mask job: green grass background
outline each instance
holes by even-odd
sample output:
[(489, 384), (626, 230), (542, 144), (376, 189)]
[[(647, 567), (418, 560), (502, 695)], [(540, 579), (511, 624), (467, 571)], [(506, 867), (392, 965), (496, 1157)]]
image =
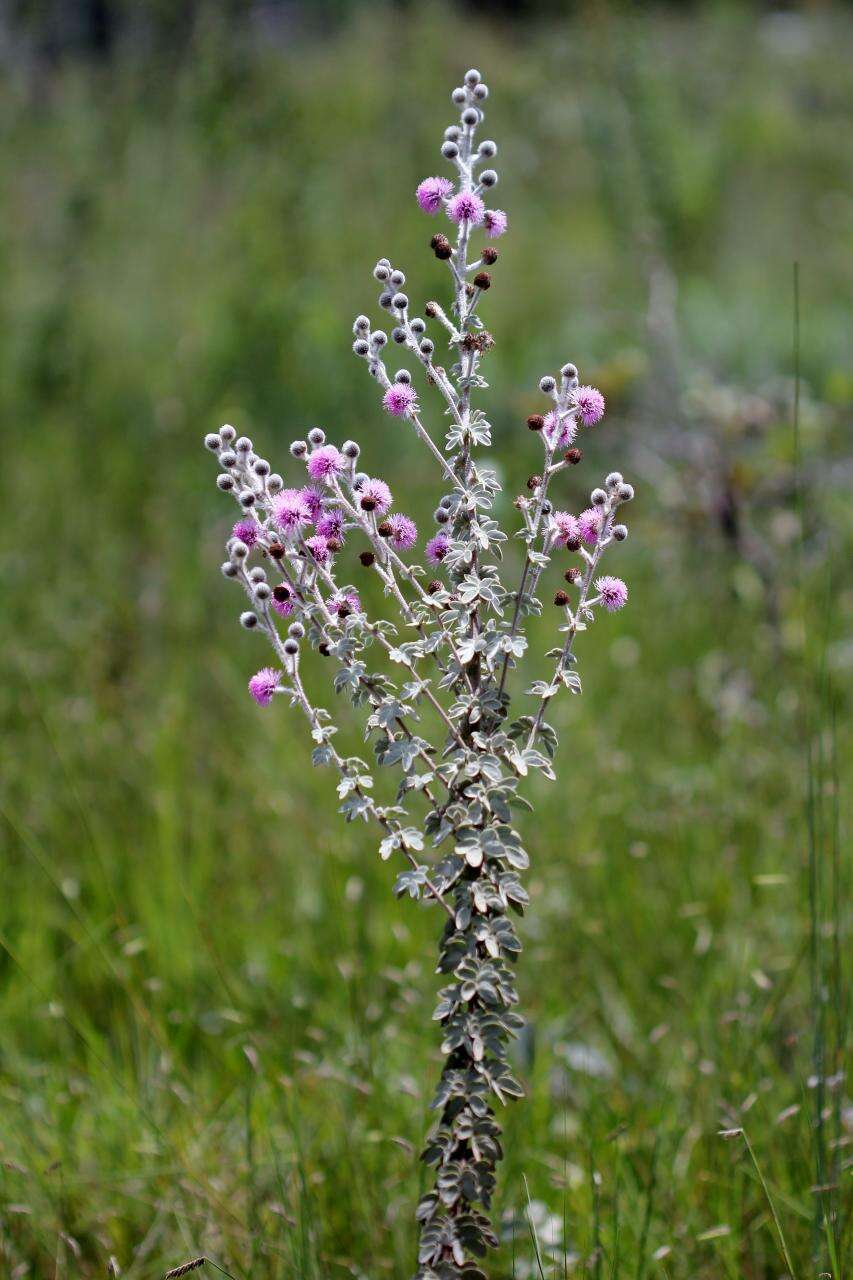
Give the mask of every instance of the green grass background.
[[(485, 311), (495, 340), (487, 399), (509, 500), (538, 462), (522, 420), (540, 406), (536, 380), (569, 358), (607, 394), (610, 411), (561, 495), (570, 508), (614, 465), (639, 485), (617, 571), (630, 583), (630, 607), (598, 625), (580, 651), (585, 696), (558, 704), (559, 783), (532, 785), (537, 814), (522, 825), (533, 861), (519, 985), (529, 1026), (517, 1054), (529, 1099), (508, 1114), (498, 1209), (506, 1239), (494, 1277), (540, 1275), (526, 1215), (526, 1176), (546, 1276), (699, 1277), (842, 1276), (850, 1243), (849, 1148), (841, 1069), (847, 1019), (839, 771), (844, 759), (845, 606), (845, 414), (850, 404), (850, 9), (817, 6), (790, 13), (707, 6), (662, 11), (594, 6), (524, 24), (428, 6), (401, 11), (358, 5), (343, 23), (270, 42), (203, 9), (183, 57), (120, 49), (111, 63), (6, 69), (0, 143), (0, 411), (3, 420), (0, 650), (3, 739), (0, 926), (0, 1272), (11, 1277), (104, 1277), (111, 1254), (137, 1280), (203, 1253), (235, 1277), (396, 1277), (411, 1274), (424, 1114), (439, 1060), (433, 1024), (435, 915), (395, 899), (373, 833), (338, 819), (331, 775), (312, 771), (303, 726), (285, 708), (260, 713), (244, 684), (266, 655), (236, 624), (237, 599), (217, 570), (231, 513), (215, 490), (202, 434), (229, 420), (284, 466), (288, 442), (319, 422), (337, 441), (353, 435), (426, 523), (439, 491), (411, 440), (380, 412), (375, 388), (350, 352), (352, 316), (375, 307), (371, 265), (383, 253), (405, 268), (419, 304), (447, 286), (411, 192), (436, 161), (452, 85), (475, 63), (491, 83), (487, 131), (500, 142), (500, 202), (511, 218)], [(792, 263), (800, 262), (802, 390), (798, 456), (792, 425)], [(736, 543), (721, 522), (721, 493), (737, 503), (743, 528)], [(766, 406), (760, 429), (740, 421), (753, 395)], [(552, 643), (547, 612), (531, 652)]]

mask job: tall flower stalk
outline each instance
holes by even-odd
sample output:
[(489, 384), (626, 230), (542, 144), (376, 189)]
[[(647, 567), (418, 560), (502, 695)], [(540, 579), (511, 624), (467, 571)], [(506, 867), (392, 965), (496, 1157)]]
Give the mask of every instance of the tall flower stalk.
[[(513, 809), (530, 807), (518, 788), (532, 771), (554, 780), (555, 731), (546, 716), (560, 690), (582, 691), (573, 644), (603, 610), (619, 610), (628, 598), (623, 580), (598, 574), (602, 557), (628, 534), (617, 513), (634, 491), (613, 471), (578, 515), (554, 507), (554, 490), (582, 457), (575, 438), (603, 418), (602, 393), (582, 384), (572, 363), (538, 382), (546, 406), (526, 419), (542, 450), (541, 468), (515, 500), (523, 558), (518, 586), (508, 588), (500, 575), (507, 536), (498, 519), (500, 484), (480, 455), (491, 443), (491, 423), (474, 399), (487, 388), (481, 368), (494, 342), (480, 314), (499, 255), (491, 243), (508, 229), (506, 213), (485, 203), (497, 183), (495, 142), (477, 139), (488, 91), (476, 69), (451, 94), (460, 120), (446, 129), (441, 151), (455, 177), (426, 177), (415, 194), (423, 212), (448, 221), (430, 242), (436, 257), (448, 263), (452, 295), (446, 307), (429, 300), (418, 315), (411, 307), (404, 273), (384, 258), (374, 267), (382, 306), (393, 319), (391, 338), (412, 365), (388, 373), (389, 336), (363, 315), (355, 319), (353, 350), (379, 385), (384, 409), (412, 429), (436, 466), (443, 489), (423, 551), (429, 570), (412, 557), (421, 539), (413, 519), (398, 509), (387, 482), (360, 469), (360, 447), (354, 440), (332, 445), (318, 427), (290, 446), (293, 462), (306, 471), (291, 487), (229, 424), (204, 439), (219, 463), (218, 488), (234, 497), (242, 511), (229, 539), (222, 573), (239, 584), (249, 599), (240, 623), (266, 636), (276, 663), (251, 677), (249, 691), (262, 707), (283, 696), (304, 715), (313, 741), (313, 764), (335, 770), (340, 809), (347, 821), (363, 820), (380, 828), (379, 857), (399, 864), (394, 893), (435, 905), (443, 921), (437, 968), (445, 980), (435, 1010), (444, 1061), (432, 1107), (437, 1118), (421, 1157), (435, 1171), (434, 1184), (416, 1207), (420, 1229), (417, 1280), (483, 1280), (481, 1261), (497, 1240), (489, 1215), (502, 1148), (496, 1107), (524, 1094), (509, 1062), (509, 1046), (521, 1027), (514, 969), (521, 946), (513, 921), (529, 904), (522, 877), (530, 862), (513, 822)], [(307, 693), (300, 667), (308, 649), (330, 664), (333, 687), (364, 713), (373, 762), (338, 752), (334, 718)], [(539, 587), (556, 562), (566, 585), (550, 587), (561, 641), (545, 656), (550, 667), (521, 691), (527, 700), (514, 718), (510, 711), (512, 678), (527, 648), (526, 622), (542, 610)], [(351, 576), (376, 574), (394, 617), (371, 616)], [(375, 797), (373, 769), (393, 767), (399, 776), (394, 804)], [(424, 412), (417, 385), (431, 390), (447, 430)]]

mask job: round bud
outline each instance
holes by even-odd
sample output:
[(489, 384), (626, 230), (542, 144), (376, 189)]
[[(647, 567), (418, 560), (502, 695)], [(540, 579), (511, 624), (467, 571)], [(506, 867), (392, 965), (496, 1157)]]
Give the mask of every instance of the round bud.
[(219, 435), (224, 444), (231, 444), (235, 439), (237, 434), (235, 428), (229, 424), (225, 424), (220, 428)]
[(419, 348), (420, 351), (424, 356), (429, 357), (434, 353), (434, 344), (430, 338), (424, 338), (421, 342)]
[(473, 88), (473, 96), (479, 101), (484, 101), (487, 99), (489, 91), (487, 86), (485, 83), (481, 83)]
[(578, 378), (578, 371), (576, 366), (572, 363), (566, 363), (561, 369), (561, 375), (564, 379), (571, 380)]
[(567, 450), (564, 455), (564, 460), (571, 465), (576, 465), (580, 463), (583, 456), (582, 451), (578, 448), (574, 447)]
[(399, 345), (403, 345), (406, 340), (406, 333), (404, 329), (398, 326), (392, 330), (391, 337), (394, 342)]
[(293, 621), (288, 628), (288, 635), (297, 640), (302, 639), (305, 634), (305, 629), (302, 623), (298, 621)]
[(443, 584), (438, 580), (434, 579), (429, 582), (426, 589), (429, 595), (434, 595), (443, 589)]
[(542, 476), (538, 474), (532, 474), (527, 478), (526, 485), (529, 491), (533, 491), (541, 485), (542, 481)]
[(369, 343), (363, 338), (358, 338), (352, 345), (352, 349), (355, 354), (360, 357), (364, 357), (368, 355), (369, 351)]
[(368, 568), (374, 564), (375, 560), (375, 556), (373, 552), (369, 551), (364, 551), (359, 554), (359, 560), (363, 567)]
[(480, 82), (481, 77), (479, 72), (476, 68), (471, 68), (465, 73), (464, 80), (465, 84), (472, 88)]
[(236, 565), (229, 561), (224, 561), (221, 566), (221, 573), (227, 578), (233, 578), (237, 576), (239, 571)]
[(250, 453), (253, 447), (252, 442), (248, 437), (243, 436), (238, 438), (234, 447), (238, 453)]
[(613, 526), (612, 531), (612, 536), (616, 541), (621, 542), (627, 539), (628, 535), (628, 528), (623, 524), (618, 524)]
[(465, 89), (461, 87), (457, 87), (453, 91), (451, 95), (452, 100), (455, 105), (461, 105), (465, 103), (467, 99), (467, 97)]
[(488, 272), (484, 271), (481, 271), (474, 276), (473, 282), (476, 287), (484, 291), (489, 290), (491, 283), (491, 278)]
[(487, 265), (493, 265), (498, 259), (498, 251), (492, 247), (488, 246), (483, 249), (481, 256), (483, 262)]
[(412, 319), (410, 323), (410, 327), (413, 333), (420, 335), (424, 333), (426, 329), (425, 321), (417, 316), (416, 318)]
[(226, 449), (220, 453), (220, 457), (219, 459), (222, 466), (227, 468), (235, 466), (237, 462), (237, 456), (233, 451)]
[(541, 510), (544, 515), (550, 515), (553, 510), (553, 505), (551, 501), (545, 498), (541, 505)]
[(391, 273), (387, 266), (380, 262), (376, 264), (373, 273), (374, 277), (379, 281), (383, 282), (387, 280)]
[(559, 607), (565, 607), (569, 602), (569, 596), (567, 592), (560, 588), (554, 595), (554, 604)]
[(239, 502), (242, 507), (247, 510), (252, 508), (255, 504), (256, 500), (256, 495), (250, 490), (245, 490), (239, 494)]
[(456, 142), (460, 136), (460, 128), (456, 125), (450, 125), (444, 132), (444, 137), (446, 140)]
[(270, 473), (271, 468), (269, 463), (266, 459), (258, 458), (253, 465), (253, 470), (256, 475), (262, 478), (266, 478)]
[(443, 236), (437, 236), (433, 238), (434, 242), (432, 246), (436, 258), (440, 260), (448, 260), (452, 255), (452, 247), (448, 239)]
[(493, 169), (485, 169), (480, 176), (480, 181), (483, 186), (487, 188), (492, 188), (498, 183), (498, 173)]
[(393, 531), (393, 527), (390, 521), (386, 519), (384, 519), (377, 524), (377, 533), (384, 538), (390, 537)]
[(241, 539), (234, 539), (229, 545), (229, 549), (231, 558), (236, 561), (241, 561), (245, 560), (249, 553), (249, 548)]
[(565, 580), (569, 583), (576, 583), (580, 581), (582, 577), (582, 574), (580, 569), (576, 567), (571, 567), (565, 571), (564, 576)]
[(479, 111), (475, 108), (469, 107), (461, 114), (462, 123), (469, 127), (476, 126), (479, 121), (480, 115)]
[(303, 440), (294, 440), (289, 447), (290, 454), (295, 458), (302, 458), (307, 452), (307, 443)]
[(354, 441), (348, 440), (343, 443), (341, 450), (344, 456), (350, 460), (354, 460), (358, 458), (360, 451), (360, 446)]
[(455, 159), (459, 154), (459, 149), (456, 143), (450, 140), (446, 140), (442, 145), (441, 149), (441, 153), (444, 158), (450, 160)]
[(525, 423), (530, 431), (540, 431), (544, 428), (545, 422), (544, 416), (540, 414), (529, 415)]
[(405, 369), (401, 369), (396, 372), (395, 377), (395, 382), (407, 384), (411, 384), (411, 375), (409, 371)]
[(401, 292), (393, 294), (392, 301), (392, 306), (397, 310), (404, 311), (408, 306), (408, 296)]
[(382, 348), (387, 344), (388, 338), (387, 334), (383, 331), (377, 329), (371, 336), (372, 345), (376, 348)]
[(380, 306), (386, 309), (390, 308), (393, 295), (392, 291), (386, 290), (381, 293), (378, 300)]
[(545, 394), (551, 394), (554, 390), (556, 385), (555, 380), (552, 376), (546, 375), (541, 378), (539, 384), (540, 390)]
[(258, 619), (255, 613), (251, 611), (244, 611), (240, 616), (240, 625), (249, 630), (254, 629), (258, 624)]
[(450, 518), (450, 513), (443, 507), (439, 506), (434, 513), (434, 518), (437, 524), (441, 525), (449, 523)]
[(218, 475), (216, 479), (217, 486), (221, 491), (226, 492), (232, 490), (235, 484), (233, 477), (231, 475), (222, 473)]
[(254, 566), (249, 574), (250, 582), (257, 583), (266, 581), (266, 570), (261, 566)]
[(575, 552), (579, 550), (581, 546), (581, 538), (576, 535), (567, 537), (566, 546), (569, 551)]
[(446, 509), (450, 509), (454, 501), (453, 495), (447, 494), (442, 497), (440, 501), (439, 506)]
[(284, 603), (291, 599), (291, 594), (290, 588), (283, 584), (274, 586), (272, 594), (274, 599), (280, 603)]
[[(432, 318), (436, 316), (438, 309), (437, 304), (433, 301), (428, 301), (425, 306), (424, 310), (427, 317)], [(435, 248), (435, 245), (430, 246)]]
[(356, 319), (353, 326), (353, 332), (355, 336), (369, 330), (370, 324), (369, 318), (363, 315), (359, 315)]
[(406, 278), (404, 273), (399, 270), (395, 270), (391, 273), (389, 281), (390, 285), (397, 289), (401, 288), (405, 284)]
[(606, 488), (612, 490), (617, 489), (623, 482), (623, 477), (621, 473), (615, 471), (608, 474), (605, 481)]
[(629, 484), (624, 484), (619, 487), (617, 494), (618, 498), (622, 502), (630, 501), (634, 496), (634, 488)]
[(363, 472), (358, 472), (353, 479), (353, 489), (359, 489), (368, 481), (369, 477), (367, 473)]
[(374, 498), (369, 496), (361, 497), (360, 503), (361, 509), (366, 512), (372, 512), (376, 507), (376, 502)]
[(299, 646), (297, 640), (294, 638), (289, 636), (283, 643), (283, 650), (288, 656), (292, 657), (298, 654), (299, 650)]
[(204, 438), (204, 444), (206, 448), (212, 452), (218, 451), (221, 447), (222, 443), (221, 436), (217, 433), (208, 433)]
[(267, 481), (267, 488), (269, 493), (274, 494), (279, 493), (284, 486), (283, 477), (277, 473), (271, 473)]
[(310, 430), (308, 434), (308, 442), (315, 447), (321, 446), (325, 441), (326, 437), (324, 431), (318, 427), (315, 427)]
[(271, 589), (267, 582), (258, 582), (254, 590), (255, 597), (258, 601), (263, 602), (267, 601), (271, 595)]
[(482, 140), (479, 145), (478, 150), (478, 155), (483, 158), (493, 158), (497, 153), (497, 144), (492, 140)]
[(598, 506), (603, 506), (607, 500), (607, 496), (604, 490), (600, 488), (597, 488), (592, 491), (590, 498), (593, 505)]
[(273, 541), (267, 546), (268, 553), (273, 560), (279, 560), (284, 556), (285, 550), (284, 545), (277, 541)]

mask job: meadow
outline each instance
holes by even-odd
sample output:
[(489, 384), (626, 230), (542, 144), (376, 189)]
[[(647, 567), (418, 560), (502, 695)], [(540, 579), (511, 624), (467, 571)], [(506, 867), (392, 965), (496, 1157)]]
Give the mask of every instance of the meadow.
[[(582, 657), (585, 695), (559, 703), (559, 782), (537, 782), (519, 984), (528, 1025), (515, 1062), (529, 1096), (508, 1114), (498, 1211), (504, 1240), (494, 1280), (574, 1276), (711, 1280), (843, 1277), (851, 1248), (850, 1111), (843, 1073), (849, 1014), (849, 868), (842, 846), (849, 676), (849, 404), (851, 83), (843, 52), (853, 33), (846, 7), (770, 13), (721, 5), (637, 12), (595, 4), (561, 21), (480, 20), (449, 9), (361, 7), (340, 26), (274, 41), (206, 15), (180, 58), (119, 49), (110, 63), (11, 68), (1, 88), (0, 403), (3, 425), (0, 656), (4, 760), (0, 785), (0, 1275), (21, 1279), (105, 1276), (112, 1257), (128, 1280), (156, 1276), (196, 1255), (235, 1278), (330, 1280), (412, 1274), (412, 1206), (428, 1176), (416, 1165), (437, 1065), (433, 913), (395, 898), (372, 831), (340, 821), (328, 774), (311, 768), (309, 739), (285, 706), (263, 714), (244, 689), (265, 654), (237, 625), (234, 596), (217, 571), (230, 525), (201, 438), (230, 421), (284, 466), (289, 440), (318, 423), (340, 440), (354, 435), (410, 493), (419, 457), (350, 352), (352, 317), (375, 306), (371, 266), (382, 253), (406, 265), (413, 297), (428, 298), (443, 281), (412, 193), (434, 161), (447, 88), (473, 63), (490, 81), (489, 131), (500, 143), (501, 198), (511, 220), (489, 297), (491, 407), (508, 504), (536, 463), (525, 424), (541, 374), (573, 359), (610, 405), (564, 495), (573, 508), (599, 475), (617, 466), (638, 488), (620, 570), (631, 587), (630, 607), (601, 623)], [(410, 506), (426, 522), (439, 489), (425, 480)]]

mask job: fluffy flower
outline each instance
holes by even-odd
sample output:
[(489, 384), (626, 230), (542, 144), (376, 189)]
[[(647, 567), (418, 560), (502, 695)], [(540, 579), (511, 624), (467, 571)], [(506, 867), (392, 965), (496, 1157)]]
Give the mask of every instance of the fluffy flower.
[(420, 208), (425, 212), (434, 216), (439, 210), (444, 200), (453, 191), (453, 183), (445, 177), (430, 177), (423, 180), (416, 189), (416, 197)]
[(431, 563), (438, 564), (444, 559), (448, 549), (450, 540), (447, 534), (443, 533), (438, 533), (426, 543), (425, 554), (427, 558)]
[(485, 217), (485, 207), (481, 198), (473, 193), (462, 192), (453, 197), (449, 202), (447, 208), (448, 217), (456, 223), (467, 222), (475, 226), (481, 225)]
[(358, 491), (362, 504), (366, 498), (372, 505), (372, 509), (381, 515), (388, 511), (393, 501), (390, 489), (386, 483), (380, 479), (368, 479)]
[(484, 224), (487, 235), (491, 238), (496, 238), (502, 235), (507, 230), (508, 221), (506, 213), (502, 210), (486, 210), (484, 216)]
[(310, 519), (315, 522), (322, 513), (324, 506), (324, 497), (322, 492), (315, 486), (306, 486), (299, 490), (310, 512)]
[(589, 386), (579, 386), (574, 393), (574, 404), (585, 426), (595, 425), (603, 417), (605, 410), (605, 401), (601, 392), (596, 388)]
[(329, 611), (338, 617), (343, 609), (348, 610), (350, 614), (361, 612), (361, 604), (359, 596), (355, 591), (344, 591), (338, 593), (327, 602)]
[(605, 608), (610, 612), (621, 609), (626, 603), (628, 596), (628, 589), (624, 581), (619, 578), (611, 576), (602, 576), (596, 580), (595, 586), (600, 595)]
[(392, 530), (389, 540), (392, 546), (399, 551), (411, 549), (417, 541), (417, 526), (411, 518), (401, 513), (395, 513), (388, 518)]
[(261, 707), (269, 705), (281, 682), (281, 672), (273, 668), (266, 667), (259, 670), (248, 682), (248, 687), (252, 696)]
[(543, 432), (548, 443), (551, 448), (566, 448), (574, 439), (577, 433), (577, 424), (572, 414), (567, 414), (560, 422), (557, 409), (549, 411), (545, 416)]
[(579, 521), (575, 516), (565, 511), (555, 511), (552, 517), (556, 530), (555, 540), (558, 545), (565, 546), (570, 539), (582, 537)]
[(279, 529), (288, 534), (295, 534), (306, 524), (312, 521), (312, 508), (306, 496), (306, 490), (299, 490), (291, 488), (283, 490), (272, 499), (273, 518)]
[(335, 539), (341, 541), (343, 537), (344, 516), (340, 510), (331, 510), (324, 513), (316, 523), (316, 533), (328, 540)]
[(577, 520), (581, 536), (586, 543), (593, 545), (597, 542), (602, 526), (602, 515), (596, 508), (590, 507), (581, 513)]
[(330, 555), (327, 539), (321, 535), (314, 535), (306, 540), (306, 545), (317, 562), (322, 565), (326, 564)]
[(390, 415), (399, 417), (406, 416), (415, 404), (417, 397), (414, 389), (409, 383), (397, 382), (389, 387), (383, 398), (383, 406)]
[(314, 450), (309, 457), (307, 463), (307, 470), (312, 479), (316, 481), (326, 481), (346, 468), (346, 459), (334, 445), (325, 445)]
[(232, 532), (232, 536), (239, 539), (249, 548), (253, 547), (258, 541), (260, 534), (260, 529), (258, 523), (254, 520), (245, 519), (237, 522), (233, 527)]
[(279, 600), (274, 594), (270, 601), (271, 606), (280, 617), (289, 617), (294, 612), (294, 601), (292, 595), (288, 595), (287, 598)]

